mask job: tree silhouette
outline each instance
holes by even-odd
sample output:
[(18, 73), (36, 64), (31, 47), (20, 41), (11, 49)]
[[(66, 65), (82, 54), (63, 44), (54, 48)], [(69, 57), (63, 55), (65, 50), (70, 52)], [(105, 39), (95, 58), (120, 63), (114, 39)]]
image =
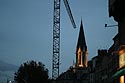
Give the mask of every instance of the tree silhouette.
[(30, 61), (28, 61), (22, 64), (21, 65), (18, 70), (15, 74), (14, 79), (17, 83), (48, 83), (49, 81), (48, 76), (49, 78), (48, 73), (48, 69), (45, 68), (45, 65), (40, 62), (38, 62), (38, 63), (32, 60)]

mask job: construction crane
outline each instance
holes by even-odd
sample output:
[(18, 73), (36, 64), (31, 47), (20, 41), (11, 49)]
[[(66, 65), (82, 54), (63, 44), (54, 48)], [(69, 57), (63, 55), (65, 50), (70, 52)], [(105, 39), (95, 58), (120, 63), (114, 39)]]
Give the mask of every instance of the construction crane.
[[(53, 49), (52, 64), (52, 79), (56, 80), (54, 79), (58, 78), (59, 74), (60, 59), (60, 6), (61, 0), (54, 0), (54, 8), (53, 23)], [(75, 29), (76, 27), (76, 25), (71, 12), (68, 1), (67, 0), (63, 0), (64, 3), (67, 11), (72, 24)]]

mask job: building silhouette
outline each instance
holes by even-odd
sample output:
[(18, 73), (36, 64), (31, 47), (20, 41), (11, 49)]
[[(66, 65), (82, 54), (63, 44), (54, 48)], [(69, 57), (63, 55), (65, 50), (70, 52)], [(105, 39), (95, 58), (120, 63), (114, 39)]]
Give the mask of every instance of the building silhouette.
[(88, 83), (89, 79), (88, 75), (89, 77), (88, 62), (88, 54), (87, 47), (86, 43), (85, 38), (83, 27), (82, 20), (81, 22), (79, 34), (78, 40), (76, 48), (76, 63), (71, 66), (68, 70), (60, 75), (57, 79), (59, 83)]
[(115, 44), (112, 48), (113, 55), (117, 57), (117, 66), (118, 64), (117, 68), (118, 67), (116, 71), (113, 76), (113, 78), (119, 80), (117, 83), (125, 83), (125, 67), (124, 69), (125, 65), (125, 11), (124, 13), (125, 7), (125, 1), (123, 0), (109, 0), (109, 17), (113, 17), (114, 19), (118, 24), (118, 33), (115, 37), (114, 39), (115, 41), (116, 46)]
[(76, 50), (76, 67), (87, 67), (88, 63), (87, 65), (88, 61), (88, 57), (87, 59), (88, 56), (87, 47), (86, 43), (85, 38), (83, 27), (82, 20), (81, 22), (79, 34), (77, 45)]

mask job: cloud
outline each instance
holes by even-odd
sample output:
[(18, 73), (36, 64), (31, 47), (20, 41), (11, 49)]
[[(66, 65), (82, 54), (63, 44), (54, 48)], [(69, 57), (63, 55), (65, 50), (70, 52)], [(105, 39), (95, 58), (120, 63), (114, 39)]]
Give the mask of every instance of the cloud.
[(13, 81), (14, 79), (14, 71), (0, 71), (0, 83), (7, 83), (7, 80), (9, 80)]
[(0, 62), (0, 71), (16, 71), (18, 68), (18, 66), (11, 64), (1, 61)]
[(19, 67), (13, 64), (7, 63), (3, 61), (0, 61), (0, 82), (2, 83), (6, 83), (8, 79), (9, 80), (14, 80), (14, 76), (15, 70), (16, 72), (18, 68)]

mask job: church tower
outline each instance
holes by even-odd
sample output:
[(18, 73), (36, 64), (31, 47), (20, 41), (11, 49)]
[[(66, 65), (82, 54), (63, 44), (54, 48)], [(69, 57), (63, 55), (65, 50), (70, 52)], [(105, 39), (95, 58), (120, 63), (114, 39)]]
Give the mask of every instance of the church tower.
[(85, 38), (83, 27), (82, 20), (81, 21), (81, 22), (79, 34), (77, 45), (76, 50), (76, 67), (87, 67), (88, 63), (88, 55), (86, 43)]

